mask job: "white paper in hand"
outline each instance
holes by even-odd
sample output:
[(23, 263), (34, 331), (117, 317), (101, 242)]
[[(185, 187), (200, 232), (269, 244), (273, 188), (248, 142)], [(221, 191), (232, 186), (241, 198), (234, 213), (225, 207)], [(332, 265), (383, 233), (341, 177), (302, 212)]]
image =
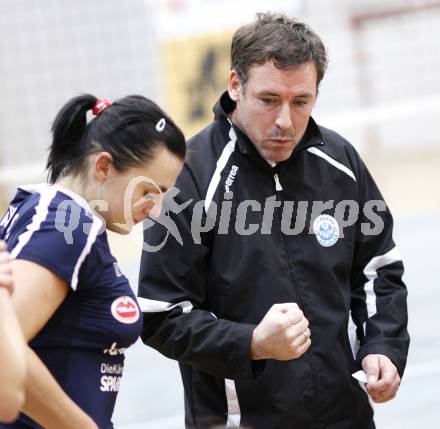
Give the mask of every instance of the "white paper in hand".
[(368, 382), (368, 376), (365, 371), (361, 370), (360, 370), (356, 372), (351, 375), (356, 379), (361, 382), (366, 383)]

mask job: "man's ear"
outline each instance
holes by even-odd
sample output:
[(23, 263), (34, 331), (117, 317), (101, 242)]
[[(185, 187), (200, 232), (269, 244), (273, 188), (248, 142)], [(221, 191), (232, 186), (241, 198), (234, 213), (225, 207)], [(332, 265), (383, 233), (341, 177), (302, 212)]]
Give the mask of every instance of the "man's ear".
[(232, 69), (229, 75), (228, 84), (228, 92), (231, 99), (236, 102), (239, 101), (239, 95), (241, 87), (241, 83), (238, 76), (237, 72), (233, 69)]
[(109, 178), (112, 173), (114, 169), (112, 159), (112, 155), (107, 152), (98, 153), (93, 162), (93, 172), (95, 177), (98, 181), (103, 182)]

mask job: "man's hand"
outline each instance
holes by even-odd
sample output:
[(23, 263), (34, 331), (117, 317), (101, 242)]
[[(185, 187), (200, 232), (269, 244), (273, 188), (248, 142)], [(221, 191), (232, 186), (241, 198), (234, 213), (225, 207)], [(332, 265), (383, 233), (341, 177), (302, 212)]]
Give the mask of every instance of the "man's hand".
[(400, 378), (396, 367), (387, 356), (377, 354), (372, 354), (365, 357), (362, 362), (362, 366), (368, 377), (368, 382), (365, 387), (375, 403), (383, 403), (395, 398), (400, 384)]
[(309, 323), (296, 303), (285, 303), (283, 304), (276, 304), (272, 306), (258, 326), (254, 329), (251, 346), (251, 356), (253, 360), (266, 359), (274, 359), (284, 361), (299, 358), (311, 346)]

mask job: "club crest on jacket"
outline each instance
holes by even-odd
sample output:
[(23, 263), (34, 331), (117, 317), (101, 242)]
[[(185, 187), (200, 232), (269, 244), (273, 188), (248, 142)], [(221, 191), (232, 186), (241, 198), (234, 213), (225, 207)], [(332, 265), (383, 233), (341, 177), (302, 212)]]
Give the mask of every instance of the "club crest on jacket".
[(317, 240), (321, 246), (325, 247), (329, 247), (335, 244), (339, 237), (339, 227), (338, 223), (335, 218), (329, 215), (319, 215), (315, 220), (313, 226), (314, 232), (316, 236)]

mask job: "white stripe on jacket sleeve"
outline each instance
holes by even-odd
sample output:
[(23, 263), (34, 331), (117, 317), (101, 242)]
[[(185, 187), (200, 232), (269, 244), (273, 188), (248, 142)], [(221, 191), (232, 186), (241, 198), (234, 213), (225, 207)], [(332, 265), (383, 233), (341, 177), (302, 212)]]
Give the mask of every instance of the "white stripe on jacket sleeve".
[(315, 147), (312, 147), (307, 149), (308, 152), (313, 154), (323, 159), (333, 166), (339, 170), (343, 172), (353, 179), (356, 183), (356, 179), (354, 174), (353, 171), (341, 163), (335, 160), (325, 153), (319, 149)]
[(227, 404), (227, 418), (226, 429), (232, 429), (239, 428), (241, 419), (241, 413), (237, 394), (234, 380), (225, 379), (225, 388)]
[[(367, 307), (368, 317), (369, 318), (373, 317), (377, 312), (376, 301), (376, 294), (374, 290), (374, 282), (378, 276), (377, 271), (381, 268), (385, 266), (389, 265), (395, 262), (401, 261), (401, 256), (399, 251), (396, 246), (388, 252), (386, 254), (374, 257), (371, 260), (364, 268), (363, 272), (368, 281), (364, 284), (364, 289), (366, 297), (366, 303)], [(364, 334), (366, 334), (366, 321), (363, 326), (364, 330)]]
[(143, 298), (142, 296), (137, 298), (141, 311), (144, 313), (157, 313), (170, 311), (172, 309), (178, 307), (182, 308), (183, 313), (189, 313), (193, 308), (193, 304), (189, 301), (184, 301), (173, 304), (168, 302), (161, 301)]

